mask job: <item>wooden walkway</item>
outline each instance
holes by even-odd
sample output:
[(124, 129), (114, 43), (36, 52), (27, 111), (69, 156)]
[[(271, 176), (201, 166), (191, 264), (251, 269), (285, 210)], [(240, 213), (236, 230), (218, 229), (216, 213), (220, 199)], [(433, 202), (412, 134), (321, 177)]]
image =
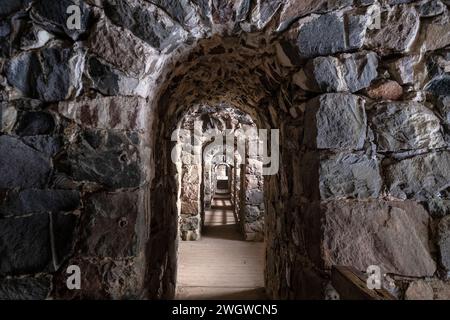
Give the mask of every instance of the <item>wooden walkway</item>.
[(198, 241), (180, 241), (179, 247), (177, 293), (176, 299), (196, 300), (207, 299), (233, 299), (244, 300), (265, 299), (264, 286), (264, 244), (262, 243), (244, 241), (242, 236), (239, 232), (237, 223), (230, 200), (230, 195), (221, 193), (214, 198), (212, 205), (212, 209), (205, 212), (205, 226), (202, 233), (202, 239)]

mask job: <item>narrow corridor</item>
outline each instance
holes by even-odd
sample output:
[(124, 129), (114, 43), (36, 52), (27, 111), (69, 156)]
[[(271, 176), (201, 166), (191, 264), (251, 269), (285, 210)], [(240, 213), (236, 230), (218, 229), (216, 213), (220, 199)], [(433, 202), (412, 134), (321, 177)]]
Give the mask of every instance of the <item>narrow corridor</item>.
[(222, 190), (217, 190), (210, 210), (205, 211), (205, 224), (200, 241), (180, 241), (179, 246), (177, 299), (245, 299), (249, 300), (265, 298), (264, 289), (264, 243), (244, 241), (243, 236), (239, 233), (237, 216), (235, 217), (229, 192)]

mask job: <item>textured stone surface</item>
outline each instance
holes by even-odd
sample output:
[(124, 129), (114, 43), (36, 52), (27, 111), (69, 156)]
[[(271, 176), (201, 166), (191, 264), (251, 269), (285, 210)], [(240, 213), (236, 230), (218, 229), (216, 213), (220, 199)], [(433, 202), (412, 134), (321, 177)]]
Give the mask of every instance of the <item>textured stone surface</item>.
[[(314, 91), (325, 92), (339, 92), (346, 91), (355, 92), (368, 87), (371, 83), (378, 75), (377, 70), (378, 63), (376, 54), (372, 53), (363, 53), (341, 55), (337, 58), (333, 57), (319, 57), (310, 61), (306, 67), (306, 71), (301, 71), (306, 73), (307, 82), (305, 90), (310, 86)], [(295, 83), (296, 78), (293, 79)]]
[[(74, 40), (77, 40), (81, 35), (87, 31), (91, 13), (84, 1), (68, 0), (59, 0), (57, 3), (52, 0), (37, 0), (32, 7), (32, 16), (35, 22), (41, 25), (47, 30), (51, 32), (64, 33)], [(69, 7), (75, 5), (79, 8), (81, 14), (80, 17), (80, 29), (69, 29), (67, 25), (67, 20), (70, 15), (67, 12)]]
[(31, 112), (23, 115), (17, 125), (16, 134), (21, 136), (25, 136), (44, 135), (52, 133), (55, 125), (53, 117), (50, 114), (42, 112)]
[[(114, 66), (128, 75), (135, 77), (143, 76), (150, 68), (150, 61), (153, 51), (142, 42), (141, 40), (111, 24), (106, 22), (101, 22), (96, 25), (90, 36), (89, 41), (90, 50), (93, 54)], [(113, 46), (109, 45), (112, 43), (116, 44)]]
[(11, 106), (6, 103), (0, 103), (0, 131), (6, 133), (10, 133), (12, 130), (17, 120), (18, 113), (16, 109), (12, 106)]
[(391, 11), (383, 12), (380, 24), (381, 28), (377, 30), (376, 28), (368, 33), (366, 43), (366, 45), (383, 54), (387, 54), (395, 52), (408, 51), (415, 39), (418, 33), (420, 24), (420, 19), (419, 15), (414, 7), (395, 6)]
[(437, 106), (440, 114), (445, 124), (449, 127), (450, 127), (450, 96), (446, 96), (448, 97), (443, 97), (438, 101)]
[(450, 75), (446, 74), (445, 75), (439, 76), (438, 76), (433, 79), (426, 85), (425, 90), (430, 92), (436, 96), (450, 96)]
[(399, 84), (403, 85), (407, 84), (411, 84), (414, 82), (415, 72), (414, 68), (418, 62), (418, 58), (415, 56), (406, 56), (389, 63), (388, 67), (391, 74)]
[(90, 57), (87, 62), (87, 73), (91, 81), (90, 86), (105, 95), (123, 95), (127, 96), (136, 95), (143, 97), (148, 96), (148, 87), (149, 85), (145, 78), (141, 80), (128, 76), (124, 73), (101, 61), (95, 57)]
[(28, 6), (30, 4), (32, 0), (7, 0), (2, 2), (2, 6), (0, 8), (0, 16), (6, 16)]
[[(141, 1), (109, 0), (105, 2), (105, 13), (115, 24), (128, 29), (136, 36), (155, 48), (161, 50), (174, 45), (181, 37), (184, 33), (183, 29), (166, 15), (164, 11), (155, 6), (150, 6)], [(172, 9), (172, 13), (179, 13), (180, 5), (174, 1), (167, 3), (163, 1), (157, 3)]]
[(319, 178), (319, 187), (322, 200), (325, 199), (346, 197), (357, 198), (374, 198), (379, 195), (382, 183), (382, 180), (380, 175), (378, 161), (365, 155), (351, 154), (342, 153), (325, 158), (320, 161)]
[(45, 101), (58, 101), (67, 99), (78, 95), (82, 87), (81, 79), (82, 71), (84, 64), (84, 53), (79, 50), (52, 47), (43, 49), (39, 51), (27, 52), (21, 54), (10, 60), (6, 68), (6, 76), (9, 83), (19, 90), (27, 97), (39, 99)]
[(371, 120), (377, 141), (379, 151), (397, 152), (405, 150), (426, 149), (442, 148), (445, 144), (442, 134), (442, 130), (439, 119), (433, 112), (421, 104), (412, 102), (408, 103), (398, 102), (400, 103), (388, 103), (380, 104), (377, 109), (376, 114)]
[(433, 300), (434, 296), (433, 290), (432, 286), (423, 280), (416, 280), (411, 283), (408, 287), (405, 293), (405, 300)]
[(48, 276), (43, 276), (39, 277), (14, 278), (0, 279), (0, 300), (42, 300), (46, 299), (49, 295), (51, 290), (51, 278)]
[(401, 199), (410, 198), (419, 200), (423, 200), (430, 198), (449, 187), (450, 183), (450, 154), (446, 151), (417, 156), (409, 159), (403, 160), (388, 166), (386, 169), (386, 176), (389, 192), (394, 196)]
[(400, 100), (403, 95), (403, 88), (395, 81), (384, 81), (373, 85), (367, 91), (367, 95), (371, 98), (377, 100), (389, 100), (393, 101)]
[(58, 105), (58, 109), (61, 115), (65, 117), (73, 120), (77, 123), (86, 127), (104, 129), (127, 130), (139, 131), (144, 129), (145, 121), (146, 100), (135, 97), (100, 97), (95, 99), (86, 99), (73, 102), (63, 102)]
[(0, 188), (13, 188), (18, 187), (25, 188), (42, 187), (47, 181), (51, 170), (49, 160), (45, 158), (42, 154), (29, 147), (16, 138), (4, 135), (0, 137), (0, 154), (2, 155), (0, 158)]
[(448, 18), (442, 21), (438, 21), (435, 23), (426, 23), (422, 28), (421, 36), (422, 48), (427, 51), (431, 51), (443, 48), (450, 44), (450, 22)]
[(308, 146), (320, 149), (359, 149), (363, 146), (366, 136), (366, 116), (364, 108), (364, 100), (357, 96), (346, 94), (326, 94), (307, 102), (305, 118), (305, 141)]
[(445, 9), (445, 5), (439, 0), (433, 0), (429, 1), (426, 1), (422, 3), (421, 3), (417, 6), (417, 10), (419, 13), (421, 17), (431, 17), (439, 15), (443, 13)]
[(138, 230), (136, 224), (137, 215), (141, 207), (140, 202), (140, 196), (139, 192), (123, 192), (119, 193), (100, 193), (92, 195), (88, 200), (86, 205), (87, 209), (87, 215), (83, 230), (86, 250), (88, 254), (101, 257), (120, 258), (131, 256), (137, 254), (136, 249), (136, 241), (135, 232)]
[(318, 16), (309, 17), (300, 21), (299, 32), (297, 40), (299, 52), (300, 56), (304, 58), (310, 58), (321, 55), (326, 55), (343, 52), (354, 49), (358, 49), (363, 45), (364, 37), (366, 29), (365, 25), (367, 18), (363, 16), (359, 16), (351, 13), (347, 16), (349, 20), (347, 30), (344, 21), (344, 16), (342, 12), (330, 13)]
[(33, 213), (46, 212), (58, 212), (62, 211), (65, 212), (72, 211), (78, 208), (80, 201), (79, 192), (70, 190), (43, 190), (32, 189), (28, 190), (10, 192), (4, 200), (0, 202), (1, 205), (0, 210), (0, 216), (16, 216), (25, 215)]
[(80, 138), (80, 143), (77, 145), (72, 145), (68, 152), (68, 160), (75, 179), (81, 181), (85, 180), (100, 183), (110, 188), (133, 187), (139, 186), (141, 179), (141, 171), (139, 155), (137, 153), (137, 146), (139, 142), (139, 136), (134, 133), (130, 133), (124, 134), (112, 131), (102, 132), (98, 130), (89, 130), (84, 132)]
[(0, 250), (2, 258), (0, 262), (0, 275), (11, 274), (27, 274), (35, 272), (39, 272), (47, 270), (50, 266), (52, 260), (49, 226), (49, 218), (48, 214), (39, 214), (28, 217), (13, 219), (0, 219)]
[(439, 253), (441, 265), (444, 267), (447, 272), (450, 271), (450, 216), (446, 216), (439, 221), (438, 228), (438, 237)]
[[(420, 277), (433, 275), (436, 269), (436, 265), (431, 256), (428, 241), (428, 232), (429, 218), (427, 213), (420, 205), (410, 202), (360, 201), (362, 202), (330, 202), (322, 205), (321, 209), (325, 222), (321, 231), (310, 231), (320, 233), (323, 238), (316, 246), (310, 248), (311, 251), (318, 250), (313, 253), (314, 257), (318, 255), (328, 269), (333, 265), (341, 265), (354, 266), (357, 270), (365, 271), (369, 265), (379, 265), (384, 273), (393, 273), (403, 275)], [(311, 212), (312, 219), (320, 219), (315, 212)]]

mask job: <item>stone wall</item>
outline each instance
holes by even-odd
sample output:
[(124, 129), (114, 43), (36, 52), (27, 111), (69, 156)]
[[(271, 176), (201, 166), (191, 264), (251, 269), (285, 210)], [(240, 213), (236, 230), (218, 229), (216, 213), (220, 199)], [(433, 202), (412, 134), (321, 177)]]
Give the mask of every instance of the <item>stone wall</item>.
[[(250, 115), (259, 128), (275, 128), (281, 131), (281, 162), (279, 174), (264, 178), (265, 240), (267, 246), (266, 289), (272, 298), (324, 298), (330, 266), (336, 263), (351, 265), (363, 270), (370, 264), (380, 265), (385, 272), (394, 274), (399, 297), (413, 279), (444, 289), (449, 270), (450, 137), (449, 74), (450, 17), (448, 0), (378, 0), (225, 0), (221, 1), (97, 0), (80, 1), (81, 21), (76, 31), (67, 27), (67, 7), (76, 3), (71, 0), (5, 0), (0, 7), (0, 256), (0, 298), (172, 298), (176, 284), (178, 207), (177, 166), (170, 161), (172, 131), (190, 108), (200, 104), (219, 105), (224, 102)], [(76, 263), (82, 270), (82, 290), (74, 291), (66, 289), (66, 267)]]

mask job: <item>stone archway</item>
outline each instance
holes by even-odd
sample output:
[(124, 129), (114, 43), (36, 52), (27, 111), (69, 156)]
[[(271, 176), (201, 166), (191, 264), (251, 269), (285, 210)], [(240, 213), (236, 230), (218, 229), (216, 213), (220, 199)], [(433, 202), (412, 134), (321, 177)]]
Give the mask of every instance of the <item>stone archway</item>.
[[(317, 1), (289, 0), (222, 1), (84, 0), (79, 4), (83, 17), (79, 30), (69, 30), (63, 19), (70, 1), (37, 0), (33, 1), (6, 1), (13, 4), (1, 8), (0, 59), (1, 72), (0, 199), (1, 260), (0, 281), (7, 299), (19, 289), (22, 297), (43, 298), (172, 298), (175, 290), (177, 219), (176, 169), (170, 159), (171, 146), (170, 135), (187, 108), (199, 103), (227, 103), (249, 114), (260, 128), (280, 129), (280, 167), (278, 173), (264, 180), (266, 256), (266, 289), (271, 299), (324, 298), (332, 265), (345, 264), (364, 272), (368, 265), (378, 265), (395, 277), (400, 298), (403, 284), (410, 284), (412, 277), (440, 282), (449, 271), (448, 216), (449, 188), (448, 51), (450, 43), (448, 3), (427, 8), (428, 1)], [(70, 265), (80, 265), (85, 286), (77, 292), (65, 288), (65, 269)], [(430, 231), (431, 226), (440, 224), (437, 239)], [(428, 243), (436, 243), (437, 253)]]

